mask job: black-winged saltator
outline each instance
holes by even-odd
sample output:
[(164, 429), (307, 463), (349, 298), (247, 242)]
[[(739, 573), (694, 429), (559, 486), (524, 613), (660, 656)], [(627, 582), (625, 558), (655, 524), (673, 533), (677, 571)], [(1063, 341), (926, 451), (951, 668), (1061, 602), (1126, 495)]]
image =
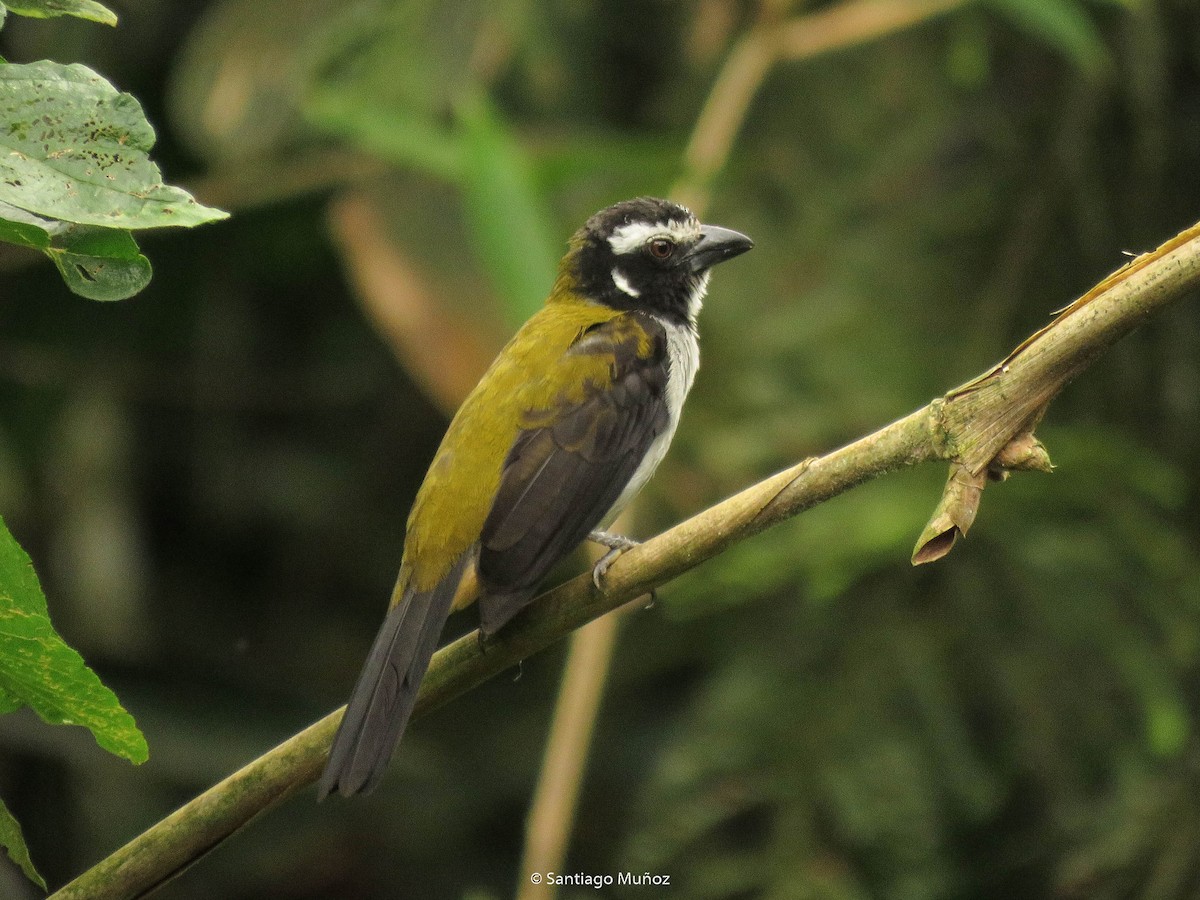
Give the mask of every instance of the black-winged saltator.
[(612, 520), (648, 480), (667, 451), (698, 366), (697, 320), (713, 266), (751, 249), (752, 241), (738, 232), (700, 223), (688, 209), (666, 200), (639, 197), (596, 212), (572, 237), (546, 304), (511, 339), (455, 415), (416, 496), (408, 521), (402, 563), (388, 612), (350, 698), (319, 785), (320, 798), (335, 790), (347, 796), (376, 786), (412, 712), (419, 687), (449, 613), (478, 601), (482, 635), (490, 636), (531, 600), (546, 573), (590, 535), (615, 550), (629, 543), (593, 530)]

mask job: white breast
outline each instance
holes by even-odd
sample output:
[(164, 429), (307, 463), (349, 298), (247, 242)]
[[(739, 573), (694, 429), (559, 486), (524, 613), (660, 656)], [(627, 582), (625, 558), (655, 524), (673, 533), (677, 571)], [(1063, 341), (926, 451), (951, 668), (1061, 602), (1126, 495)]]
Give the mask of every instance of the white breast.
[(665, 397), (668, 408), (669, 419), (666, 429), (654, 440), (629, 482), (604, 520), (602, 527), (611, 522), (638, 493), (650, 478), (666, 454), (675, 432), (686, 397), (692, 386), (699, 364), (699, 347), (694, 327), (674, 324), (659, 320), (666, 333), (669, 371)]

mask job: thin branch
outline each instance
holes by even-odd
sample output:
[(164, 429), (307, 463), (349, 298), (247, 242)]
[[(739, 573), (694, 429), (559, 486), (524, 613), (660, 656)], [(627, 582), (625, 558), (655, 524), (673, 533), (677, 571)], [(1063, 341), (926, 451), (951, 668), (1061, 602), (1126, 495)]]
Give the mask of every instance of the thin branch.
[(684, 154), (684, 170), (673, 189), (671, 195), (695, 211), (707, 205), (707, 186), (725, 164), (737, 134), (743, 124), (751, 102), (775, 59), (775, 48), (770, 24), (761, 22), (735, 44), (720, 71), (698, 118)]
[[(555, 642), (587, 622), (663, 584), (747, 538), (881, 474), (924, 461), (940, 459), (962, 464), (977, 472), (988, 467), (1013, 439), (1023, 439), (1034, 416), (1059, 389), (1102, 351), (1154, 313), (1200, 286), (1200, 223), (1153, 252), (1139, 257), (1086, 294), (989, 372), (898, 421), (825, 456), (807, 460), (769, 478), (704, 511), (619, 557), (608, 571), (605, 593), (597, 591), (586, 573), (545, 593), (494, 638), (483, 653), (475, 633), (459, 639), (437, 653), (422, 685), (415, 715), (421, 716)], [(322, 767), (341, 710), (298, 734), (173, 813), (52, 896), (57, 900), (131, 900), (166, 882), (257, 815), (314, 781)]]
[(789, 22), (778, 36), (778, 50), (783, 59), (794, 60), (809, 58), (838, 49), (867, 42), (916, 25), (934, 17), (966, 5), (971, 0), (847, 0), (842, 4), (805, 15)]
[(671, 196), (694, 208), (706, 205), (708, 186), (725, 164), (751, 104), (773, 65), (779, 61), (804, 59), (858, 45), (913, 26), (966, 4), (969, 0), (846, 0), (838, 5), (781, 22), (776, 18), (781, 11), (780, 4), (764, 4), (756, 24), (734, 45), (720, 71), (699, 116), (684, 155), (684, 168)]
[(528, 878), (528, 873), (562, 871), (589, 748), (608, 675), (621, 619), (620, 611), (615, 611), (588, 624), (573, 634), (563, 674), (541, 771), (527, 821), (524, 849), (518, 879), (517, 900), (543, 900), (557, 895), (557, 887), (547, 878), (535, 883)]

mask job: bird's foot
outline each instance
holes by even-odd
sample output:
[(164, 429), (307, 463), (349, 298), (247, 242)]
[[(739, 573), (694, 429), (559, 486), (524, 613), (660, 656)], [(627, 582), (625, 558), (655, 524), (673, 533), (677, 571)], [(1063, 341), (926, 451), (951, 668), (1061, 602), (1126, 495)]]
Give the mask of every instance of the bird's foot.
[(592, 580), (598, 590), (604, 590), (601, 583), (613, 561), (624, 552), (639, 545), (638, 541), (619, 535), (597, 530), (590, 533), (588, 539), (609, 549), (597, 562), (592, 569)]

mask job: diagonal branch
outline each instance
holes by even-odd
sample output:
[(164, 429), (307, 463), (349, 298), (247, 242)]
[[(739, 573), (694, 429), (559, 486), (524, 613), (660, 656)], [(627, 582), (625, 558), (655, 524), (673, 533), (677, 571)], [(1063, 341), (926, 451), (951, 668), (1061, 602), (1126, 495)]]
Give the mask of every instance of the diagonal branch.
[[(475, 635), (468, 635), (437, 653), (423, 684), (415, 714), (422, 715), (555, 642), (583, 624), (664, 583), (743, 540), (880, 474), (920, 462), (941, 459), (975, 475), (995, 466), (1019, 468), (1030, 446), (1030, 431), (1054, 395), (1102, 351), (1160, 309), (1200, 286), (1200, 223), (1105, 279), (990, 371), (911, 414), (836, 451), (795, 465), (704, 511), (619, 557), (608, 572), (606, 593), (597, 592), (586, 574), (546, 592), (502, 631), (483, 654)], [(124, 900), (140, 897), (171, 878), (255, 817), (317, 779), (340, 714), (339, 710), (307, 728), (176, 811), (53, 895), (51, 899)], [(961, 492), (975, 505), (979, 499), (977, 491)]]

